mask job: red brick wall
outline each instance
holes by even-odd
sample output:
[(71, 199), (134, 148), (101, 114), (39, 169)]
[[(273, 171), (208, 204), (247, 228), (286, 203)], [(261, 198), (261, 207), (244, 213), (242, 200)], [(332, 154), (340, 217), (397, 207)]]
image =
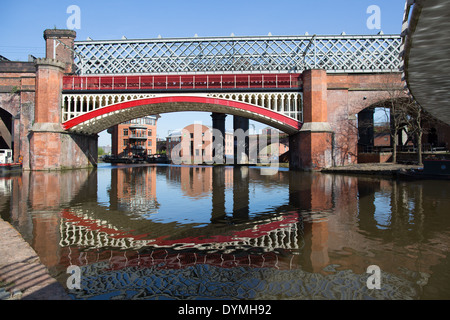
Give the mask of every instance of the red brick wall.
[(33, 122), (34, 118), (35, 93), (36, 69), (34, 63), (22, 62), (0, 62), (0, 107), (10, 113), (14, 119), (14, 132), (10, 133), (13, 137), (14, 143), (13, 149), (14, 161), (18, 162), (21, 156), (23, 159), (23, 167), (28, 167), (29, 154), (28, 153), (29, 147), (28, 132)]
[(357, 151), (358, 135), (356, 115), (362, 110), (390, 98), (386, 88), (399, 87), (403, 87), (400, 72), (393, 74), (353, 74), (349, 75), (331, 74), (327, 74), (328, 94), (328, 120), (334, 132), (334, 159), (335, 165), (344, 165), (350, 163), (356, 163), (358, 150)]
[(60, 124), (61, 120), (61, 98), (62, 80), (63, 74), (61, 68), (62, 64), (52, 60), (42, 59), (38, 64), (36, 75), (36, 100), (35, 117), (34, 119), (36, 123), (51, 123)]
[(48, 29), (44, 31), (44, 38), (46, 41), (46, 58), (55, 59), (64, 63), (65, 64), (64, 73), (74, 73), (74, 56), (72, 51), (67, 48), (73, 48), (74, 40), (76, 37), (76, 32), (72, 30)]
[(326, 122), (328, 113), (327, 108), (327, 73), (323, 70), (312, 70), (303, 73), (303, 90), (304, 94), (303, 101), (303, 122)]
[(358, 163), (384, 163), (390, 161), (392, 157), (392, 153), (361, 153), (359, 154), (358, 155)]
[[(130, 143), (130, 137), (132, 129), (133, 124), (120, 124), (113, 127), (112, 132), (112, 154), (121, 157), (125, 157), (129, 155), (130, 149), (124, 146), (124, 139), (127, 139)], [(157, 129), (157, 124), (153, 125), (145, 125), (145, 129), (147, 134), (147, 140), (138, 140), (141, 141), (145, 141), (145, 147), (149, 155), (156, 153), (157, 145), (156, 141)], [(124, 129), (128, 130), (128, 133), (125, 137), (124, 133)], [(148, 136), (148, 131), (151, 130), (151, 136)], [(151, 141), (151, 146), (148, 145), (149, 141)]]

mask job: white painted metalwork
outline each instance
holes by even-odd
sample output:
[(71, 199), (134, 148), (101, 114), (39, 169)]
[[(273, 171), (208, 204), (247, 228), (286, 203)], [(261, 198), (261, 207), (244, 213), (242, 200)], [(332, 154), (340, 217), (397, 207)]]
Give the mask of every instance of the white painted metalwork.
[[(212, 93), (198, 94), (194, 93), (178, 94), (122, 93), (101, 93), (63, 94), (62, 119), (63, 124), (68, 121), (98, 109), (105, 108), (120, 103), (150, 98), (173, 96), (177, 95), (182, 96), (193, 96), (210, 97), (242, 102), (267, 109), (276, 112), (300, 122), (303, 120), (302, 107), (302, 92), (261, 92), (257, 93), (243, 92), (239, 93)], [(116, 111), (111, 114), (98, 117), (79, 124), (71, 129), (70, 131), (90, 134), (97, 133), (110, 127), (118, 123), (122, 123), (131, 119), (138, 118), (148, 114), (148, 109), (135, 107), (130, 109)], [(152, 110), (156, 114), (168, 112), (162, 109), (160, 110)], [(274, 121), (268, 118), (267, 121)], [(253, 116), (249, 114), (250, 119)]]
[[(65, 221), (60, 223), (60, 245), (64, 247), (76, 246), (80, 247), (99, 248), (136, 249), (155, 246), (161, 248), (165, 246), (155, 243), (155, 239), (144, 240), (131, 237), (116, 237), (121, 233), (118, 228), (106, 221), (93, 218), (88, 213), (74, 211), (71, 213), (90, 222), (94, 225), (100, 226), (110, 231), (110, 233), (91, 229), (87, 226), (75, 223), (77, 222)], [(176, 246), (176, 250), (184, 249), (183, 244), (191, 248), (194, 247), (199, 250), (220, 250), (227, 254), (231, 247), (235, 250), (247, 247), (260, 247), (265, 251), (270, 252), (277, 248), (292, 249), (299, 249), (302, 242), (300, 241), (301, 231), (296, 223), (286, 223), (286, 224), (279, 228), (267, 232), (267, 233), (256, 238), (236, 237), (231, 241), (221, 243), (217, 242), (195, 244), (190, 242), (186, 243), (181, 242)], [(258, 225), (283, 220), (283, 216), (279, 216), (262, 221), (258, 221)], [(173, 247), (171, 243), (168, 247)]]
[(63, 94), (62, 119), (62, 123), (82, 115), (89, 112), (116, 104), (129, 101), (150, 98), (155, 97), (155, 94)]
[(302, 106), (302, 93), (296, 92), (289, 92), (273, 93), (267, 92), (265, 93), (208, 93), (207, 96), (224, 99), (243, 102), (265, 108), (282, 114), (286, 116), (301, 122), (303, 121)]
[(75, 62), (78, 74), (84, 75), (95, 74), (151, 74), (214, 73), (265, 72), (301, 72), (306, 69), (322, 68), (330, 72), (390, 72), (399, 70), (401, 63), (399, 56), (401, 41), (400, 35), (390, 35), (356, 36), (350, 35), (328, 36), (315, 36), (274, 36), (252, 37), (221, 37), (133, 40), (89, 41), (75, 42)]

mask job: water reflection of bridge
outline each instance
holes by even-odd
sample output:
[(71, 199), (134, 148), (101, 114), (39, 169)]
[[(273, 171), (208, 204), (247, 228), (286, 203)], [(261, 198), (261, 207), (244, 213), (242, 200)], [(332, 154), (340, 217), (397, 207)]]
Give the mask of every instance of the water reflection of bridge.
[[(60, 242), (61, 247), (75, 246), (92, 249), (99, 249), (104, 248), (126, 250), (137, 250), (149, 247), (159, 248), (192, 249), (211, 251), (221, 250), (225, 252), (251, 248), (259, 248), (264, 251), (272, 252), (276, 249), (296, 250), (301, 248), (301, 231), (298, 226), (298, 216), (293, 214), (285, 216), (282, 215), (262, 220), (255, 223), (248, 223), (233, 229), (243, 229), (228, 234), (206, 235), (204, 233), (213, 230), (214, 226), (199, 230), (200, 235), (183, 237), (183, 234), (179, 234), (174, 226), (165, 227), (161, 224), (149, 222), (145, 227), (161, 231), (164, 235), (158, 236), (142, 234), (138, 235), (120, 229), (107, 221), (93, 218), (92, 212), (81, 212), (65, 210), (62, 213), (63, 220), (60, 226), (61, 237)], [(172, 230), (174, 233), (165, 233)]]
[[(301, 230), (297, 212), (287, 204), (271, 207), (269, 212), (250, 213), (249, 181), (252, 170), (246, 167), (237, 170), (232, 168), (192, 167), (150, 167), (146, 166), (112, 170), (111, 175), (111, 187), (109, 191), (109, 206), (96, 202), (97, 192), (97, 183), (87, 184), (73, 200), (70, 209), (62, 211), (61, 234), (61, 245), (66, 246), (76, 245), (88, 248), (107, 248), (138, 249), (149, 246), (158, 247), (170, 247), (174, 246), (213, 250), (228, 248), (259, 247), (271, 252), (274, 248), (292, 249), (297, 250), (302, 246), (299, 237)], [(176, 185), (192, 199), (206, 196), (212, 198), (210, 223), (195, 223), (195, 218), (189, 223), (160, 221), (151, 216), (159, 210), (156, 186), (157, 175), (163, 176), (168, 182)], [(226, 216), (226, 192), (232, 192), (232, 215)], [(84, 203), (80, 208), (76, 203)], [(280, 176), (271, 179), (279, 180)], [(89, 202), (93, 206), (85, 206)], [(203, 211), (209, 209), (199, 208)]]
[(324, 275), (307, 272), (300, 269), (286, 270), (279, 270), (279, 268), (247, 265), (245, 272), (240, 268), (232, 268), (229, 264), (193, 263), (182, 266), (176, 258), (171, 257), (159, 265), (164, 265), (171, 260), (176, 267), (162, 268), (153, 263), (145, 265), (137, 265), (135, 260), (126, 265), (122, 264), (120, 270), (111, 268), (111, 261), (97, 262), (82, 266), (82, 276), (81, 290), (72, 290), (71, 293), (75, 299), (93, 299), (161, 300), (232, 299), (264, 299), (268, 300), (279, 299), (333, 299), (340, 300), (385, 299), (401, 300), (417, 298), (417, 292), (411, 282), (391, 274), (382, 274), (383, 290), (367, 290), (366, 284), (367, 276), (363, 274), (356, 274), (350, 270), (338, 271), (330, 269), (330, 275)]
[[(399, 267), (422, 274), (431, 274), (436, 265), (440, 267), (442, 257), (448, 256), (448, 220), (444, 219), (449, 203), (445, 182), (433, 181), (406, 183), (384, 179), (281, 171), (275, 176), (258, 176), (258, 169), (249, 169), (250, 199), (255, 185), (277, 191), (277, 185), (282, 196), (276, 212), (255, 214), (251, 209), (243, 214), (227, 206), (227, 214), (221, 217), (213, 215), (212, 196), (213, 183), (207, 183), (213, 175), (208, 168), (185, 168), (154, 172), (148, 169), (144, 175), (132, 173), (133, 169), (103, 170), (89, 171), (78, 170), (58, 173), (46, 172), (26, 172), (12, 180), (10, 221), (32, 245), (48, 268), (57, 268), (61, 274), (70, 263), (88, 267), (93, 262), (108, 264), (112, 271), (134, 272), (136, 266), (145, 266), (160, 273), (164, 270), (175, 270), (197, 273), (205, 261), (213, 268), (244, 267), (291, 271), (300, 266), (302, 270), (327, 275), (325, 268), (331, 264), (339, 264), (342, 271), (348, 269), (363, 275), (367, 266), (371, 264), (379, 265), (383, 271), (398, 275)], [(196, 233), (189, 232), (189, 228), (168, 223), (167, 230), (161, 228), (163, 224), (151, 219), (144, 220), (155, 225), (155, 236), (138, 238), (146, 229), (135, 220), (140, 217), (123, 214), (121, 220), (111, 212), (126, 212), (144, 205), (144, 209), (161, 205), (155, 185), (150, 183), (166, 178), (188, 198), (210, 200), (211, 213), (207, 224), (197, 225)], [(169, 246), (140, 249), (121, 250), (120, 236), (133, 236), (140, 240), (175, 241), (179, 239), (198, 238), (203, 241), (211, 240), (218, 235), (233, 236), (232, 230), (242, 232), (271, 223), (279, 238), (292, 243), (279, 242), (267, 248), (280, 248), (273, 251), (257, 249), (268, 245), (262, 242), (257, 244), (257, 235), (248, 242), (233, 243), (234, 248), (243, 247), (248, 250), (227, 251), (221, 247), (214, 248), (203, 244), (178, 251)], [(118, 244), (107, 244), (111, 250), (103, 250), (95, 246), (95, 235), (86, 227), (68, 222), (61, 214), (72, 214), (92, 227), (112, 228), (106, 236), (108, 241), (118, 238)], [(91, 250), (77, 250), (75, 245), (61, 248), (60, 243), (66, 239), (59, 230), (76, 226), (83, 233), (69, 242), (74, 244), (81, 239), (91, 239)], [(98, 180), (108, 172), (112, 173), (108, 201), (97, 198), (104, 183)], [(123, 198), (131, 201), (137, 193), (142, 199), (152, 199), (148, 203), (112, 202), (120, 189)], [(225, 201), (233, 197), (232, 174), (224, 176)], [(243, 205), (247, 196), (241, 192), (236, 192), (236, 199)], [(283, 218), (290, 218), (293, 211), (296, 222), (283, 224)], [(139, 178), (138, 188), (130, 188), (126, 185)], [(176, 232), (169, 238), (162, 238), (171, 229)], [(196, 188), (195, 181), (208, 187)], [(258, 200), (266, 195), (258, 192)], [(291, 236), (282, 238), (283, 231)]]
[[(275, 176), (260, 177), (258, 170), (194, 167), (173, 167), (162, 170), (148, 168), (118, 170), (112, 174), (112, 192), (132, 202), (136, 195), (128, 184), (138, 184), (140, 192), (153, 200), (147, 203), (133, 203), (127, 207), (127, 202), (115, 203), (109, 209), (101, 206), (78, 211), (71, 209), (63, 212), (60, 243), (63, 248), (61, 263), (65, 265), (74, 264), (82, 267), (82, 290), (71, 292), (76, 299), (98, 298), (131, 299), (343, 299), (404, 299), (415, 297), (417, 293), (410, 282), (389, 273), (383, 274), (384, 290), (368, 292), (365, 283), (365, 273), (358, 274), (349, 270), (339, 271), (329, 267), (323, 274), (308, 272), (301, 265), (310, 260), (314, 271), (327, 265), (328, 231), (324, 226), (328, 222), (327, 213), (334, 204), (330, 196), (334, 189), (324, 177), (303, 175), (304, 181), (300, 182), (294, 177), (282, 172)], [(127, 211), (142, 205), (141, 212), (148, 210), (150, 205), (158, 203), (155, 181), (158, 175), (182, 189), (184, 194), (192, 198), (211, 197), (211, 222), (205, 226), (192, 229), (150, 220), (136, 220), (128, 216), (107, 214), (107, 209)], [(270, 188), (277, 184), (285, 186), (291, 182), (290, 188), (286, 188), (288, 203), (278, 206), (272, 213), (253, 215), (249, 209), (249, 179), (253, 182)], [(233, 206), (230, 225), (223, 224), (227, 189), (232, 190)], [(149, 228), (156, 231), (151, 235), (143, 235), (141, 230)], [(87, 189), (79, 194), (84, 200), (86, 194), (94, 194)], [(304, 223), (303, 218), (315, 220), (315, 223)], [(145, 187), (144, 181), (151, 182), (151, 187)], [(116, 226), (126, 226), (127, 233)], [(305, 226), (309, 234), (304, 238)]]

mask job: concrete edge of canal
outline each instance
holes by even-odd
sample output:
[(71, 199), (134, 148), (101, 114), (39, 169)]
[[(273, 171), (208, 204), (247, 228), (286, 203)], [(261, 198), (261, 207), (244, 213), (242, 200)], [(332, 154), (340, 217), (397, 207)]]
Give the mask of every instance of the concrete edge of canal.
[(0, 300), (70, 300), (70, 298), (61, 284), (55, 279), (51, 277), (47, 269), (41, 262), (37, 254), (27, 242), (22, 237), (18, 231), (9, 223), (0, 218)]
[(390, 163), (364, 163), (360, 164), (355, 164), (337, 167), (328, 168), (320, 170), (323, 173), (354, 174), (375, 175), (396, 176), (399, 172), (404, 172), (410, 170), (416, 170), (424, 167), (423, 166), (417, 165), (394, 164)]

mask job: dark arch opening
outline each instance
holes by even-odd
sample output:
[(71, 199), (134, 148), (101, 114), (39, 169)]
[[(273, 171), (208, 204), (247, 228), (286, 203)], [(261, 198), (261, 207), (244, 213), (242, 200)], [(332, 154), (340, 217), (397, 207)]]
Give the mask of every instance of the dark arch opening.
[(1, 108), (0, 109), (0, 149), (14, 149), (13, 132), (13, 118), (11, 114), (7, 111)]
[[(434, 117), (409, 98), (401, 97), (400, 98), (388, 99), (378, 102), (362, 110), (358, 114), (358, 162), (362, 159), (361, 154), (372, 154), (371, 161), (361, 161), (364, 162), (383, 162), (392, 161), (398, 163), (404, 163), (411, 164), (422, 163), (422, 153), (427, 152), (445, 151), (449, 148), (445, 141), (450, 134), (450, 126), (443, 123)], [(388, 158), (387, 153), (391, 153), (392, 157)]]

